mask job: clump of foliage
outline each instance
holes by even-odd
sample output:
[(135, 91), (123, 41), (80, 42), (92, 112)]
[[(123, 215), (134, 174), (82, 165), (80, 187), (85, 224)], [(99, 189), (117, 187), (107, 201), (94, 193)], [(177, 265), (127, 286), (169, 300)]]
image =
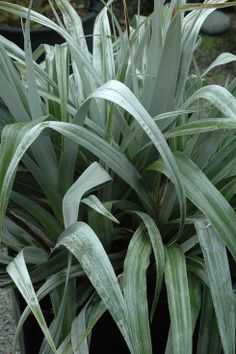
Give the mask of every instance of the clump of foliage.
[[(221, 54), (209, 67), (202, 71), (196, 68), (196, 74), (190, 76), (189, 71), (203, 21), (218, 6), (209, 1), (204, 5), (186, 5), (184, 1), (173, 1), (169, 4), (155, 0), (153, 14), (147, 18), (137, 14), (123, 33), (112, 11), (112, 1), (108, 1), (97, 17), (94, 28), (92, 54), (88, 50), (80, 19), (67, 0), (56, 0), (65, 24), (59, 25), (31, 10), (31, 21), (50, 27), (64, 37), (66, 43), (53, 47), (44, 45), (45, 61), (39, 65), (34, 61), (39, 53), (31, 53), (29, 42), (29, 11), (0, 1), (0, 8), (28, 19), (25, 32), (25, 52), (0, 36), (0, 84), (2, 136), (0, 150), (0, 219), (2, 240), (16, 256), (1, 256), (1, 286), (16, 286), (28, 304), (18, 325), (16, 339), (30, 311), (34, 314), (45, 336), (40, 353), (66, 353), (89, 352), (89, 333), (106, 309), (110, 312), (132, 354), (153, 353), (149, 322), (160, 306), (159, 299), (165, 283), (171, 323), (165, 353), (191, 354), (193, 350), (193, 334), (199, 318), (199, 329), (196, 334), (197, 353), (235, 353), (235, 296), (232, 286), (236, 253), (235, 176), (236, 78), (224, 85), (205, 85), (207, 74), (216, 67), (234, 61), (235, 55), (228, 53)], [(48, 294), (51, 300), (54, 319), (48, 328), (39, 302)], [(150, 268), (154, 269), (154, 292), (149, 309), (147, 293), (147, 275), (151, 272)]]

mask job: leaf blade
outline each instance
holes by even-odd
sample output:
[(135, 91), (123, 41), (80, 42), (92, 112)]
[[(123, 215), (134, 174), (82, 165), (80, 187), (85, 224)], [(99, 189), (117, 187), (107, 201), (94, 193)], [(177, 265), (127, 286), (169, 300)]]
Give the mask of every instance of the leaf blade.
[(15, 258), (7, 267), (7, 271), (15, 283), (18, 289), (26, 301), (34, 315), (50, 346), (52, 350), (55, 354), (57, 353), (55, 345), (50, 334), (49, 330), (47, 326), (42, 312), (36, 295), (24, 260), (23, 252), (22, 250)]
[(173, 347), (173, 354), (179, 354), (183, 353), (192, 354), (192, 321), (190, 299), (186, 266), (184, 256), (181, 250), (175, 246), (173, 246), (166, 249), (166, 264), (165, 279), (167, 288), (168, 302), (171, 320), (171, 328)]
[(127, 322), (130, 330), (130, 336), (133, 352), (143, 354), (148, 353), (152, 354), (152, 348), (148, 312), (147, 295), (146, 272), (150, 262), (151, 244), (147, 237), (146, 233), (144, 233), (141, 226), (135, 233), (130, 242), (124, 264), (123, 287)]
[(67, 191), (63, 199), (63, 216), (64, 220), (65, 228), (67, 228), (77, 221), (78, 214), (79, 210), (80, 202), (83, 195), (84, 194), (93, 188), (98, 186), (111, 180), (111, 176), (96, 162), (94, 162), (85, 170), (77, 180)]
[(91, 282), (102, 299), (105, 305), (110, 312), (114, 319), (129, 347), (130, 344), (124, 311), (124, 299), (116, 276), (106, 253), (102, 245), (94, 232), (87, 224), (80, 222), (74, 224), (66, 230), (64, 232), (61, 236), (63, 238), (59, 242), (56, 247), (63, 245), (65, 247), (77, 258)]
[(195, 227), (204, 257), (209, 281), (209, 285), (217, 320), (219, 331), (224, 352), (228, 354), (233, 354), (235, 349), (235, 309), (228, 260), (225, 247), (221, 239), (210, 225), (205, 222), (196, 222)]

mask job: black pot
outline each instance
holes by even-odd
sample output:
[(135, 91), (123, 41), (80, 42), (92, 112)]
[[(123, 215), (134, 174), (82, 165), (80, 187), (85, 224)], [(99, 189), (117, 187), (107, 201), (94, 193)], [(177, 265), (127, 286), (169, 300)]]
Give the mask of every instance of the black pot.
[[(90, 354), (122, 354), (131, 354), (114, 321), (108, 311), (107, 310), (92, 330), (90, 349)], [(153, 354), (164, 354), (168, 336), (170, 322), (168, 310), (168, 307), (165, 288), (163, 289), (160, 296), (156, 312), (151, 325), (151, 331), (153, 350)], [(23, 327), (21, 342), (21, 354), (36, 354), (38, 353), (43, 340), (43, 335), (39, 326), (33, 315), (31, 314), (26, 321)], [(50, 299), (51, 298), (47, 297), (40, 302), (41, 308), (48, 326), (49, 326), (53, 318)], [(19, 291), (15, 288), (14, 293), (16, 308), (19, 315), (24, 311), (26, 304)], [(154, 282), (152, 274), (149, 280), (148, 278), (148, 292), (149, 304), (150, 308), (154, 292)]]
[[(39, 28), (34, 28), (30, 29), (32, 50), (34, 50), (41, 44), (47, 44), (51, 45), (58, 44), (65, 42), (64, 38), (60, 36), (57, 32), (49, 28), (43, 27)], [(19, 27), (14, 27), (0, 26), (0, 35), (4, 36), (7, 39), (13, 42), (21, 48), (24, 49), (24, 39), (22, 29)], [(95, 0), (96, 1), (91, 1), (91, 5), (88, 13), (86, 16), (82, 17), (82, 21), (85, 35), (90, 35), (93, 31), (93, 27), (96, 16), (100, 10), (101, 6), (99, 2)], [(87, 41), (90, 52), (92, 48), (92, 37), (87, 37)]]
[[(107, 311), (98, 322), (94, 328), (92, 332), (91, 342), (90, 349), (90, 354), (100, 354), (98, 353), (107, 354), (131, 354), (126, 344), (115, 323), (110, 314)], [(151, 336), (152, 340), (153, 354), (164, 354), (168, 336), (170, 321), (168, 311), (168, 305), (166, 299), (161, 295), (158, 306), (151, 325)]]

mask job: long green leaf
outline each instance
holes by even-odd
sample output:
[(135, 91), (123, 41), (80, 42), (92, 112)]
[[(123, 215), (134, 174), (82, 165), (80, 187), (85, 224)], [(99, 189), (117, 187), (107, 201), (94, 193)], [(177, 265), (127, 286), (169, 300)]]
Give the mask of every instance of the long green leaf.
[[(150, 38), (150, 44), (148, 48), (148, 53), (146, 63), (146, 75), (144, 81), (142, 103), (146, 109), (150, 106), (150, 102), (152, 94), (150, 98), (150, 92), (153, 93), (155, 85), (155, 80), (152, 79), (157, 77), (162, 55), (163, 47), (163, 35), (161, 29), (161, 5), (159, 1), (154, 1), (154, 11), (152, 15), (151, 22), (151, 30), (146, 29), (152, 33), (149, 34)], [(152, 59), (155, 58), (155, 61)]]
[(204, 99), (208, 101), (212, 104), (227, 117), (234, 119), (236, 119), (236, 98), (226, 89), (225, 88), (218, 85), (209, 85), (201, 88), (195, 92), (194, 93), (184, 104), (183, 108), (186, 108), (191, 104), (197, 100), (202, 99)]
[(174, 104), (174, 96), (178, 73), (180, 57), (181, 47), (181, 16), (179, 15), (174, 17), (167, 32), (158, 74), (155, 80), (155, 84), (154, 89), (151, 96), (149, 92), (149, 88), (147, 87), (148, 93), (151, 97), (150, 106), (148, 110), (151, 116), (154, 116), (161, 113), (173, 110), (175, 108)]
[(69, 120), (68, 115), (67, 109), (68, 97), (69, 72), (68, 53), (68, 47), (65, 45), (55, 45), (55, 61), (57, 80), (59, 93), (60, 101), (60, 113), (61, 115), (60, 120), (65, 122)]
[(165, 278), (167, 290), (169, 310), (170, 312), (173, 349), (174, 354), (192, 354), (192, 322), (190, 298), (186, 265), (184, 256), (181, 250), (175, 246), (171, 247), (166, 249), (166, 259)]
[(129, 326), (130, 339), (132, 344), (133, 353), (137, 353), (141, 354), (152, 353), (152, 348), (150, 331), (148, 310), (147, 293), (147, 280), (146, 275), (147, 269), (150, 263), (151, 243), (146, 234), (141, 226), (135, 233), (130, 242), (124, 264), (123, 287), (125, 305), (127, 322)]
[(24, 34), (24, 45), (25, 53), (26, 75), (26, 80), (28, 88), (28, 100), (32, 119), (36, 119), (42, 117), (43, 115), (43, 110), (42, 110), (40, 97), (38, 94), (35, 74), (33, 61), (31, 44), (30, 37), (30, 15), (32, 3), (32, 1), (30, 1), (29, 8), (27, 16), (25, 29)]
[(203, 73), (201, 76), (203, 77), (207, 75), (209, 72), (210, 71), (218, 66), (230, 63), (231, 62), (236, 61), (236, 55), (234, 55), (230, 53), (223, 53), (219, 55), (209, 66)]
[(95, 195), (91, 195), (86, 198), (84, 198), (80, 201), (91, 208), (100, 214), (106, 217), (112, 221), (119, 224), (119, 222), (105, 206)]
[(15, 284), (29, 306), (35, 317), (40, 327), (44, 334), (46, 339), (52, 350), (55, 354), (57, 353), (56, 348), (53, 341), (46, 323), (42, 312), (35, 292), (26, 266), (23, 253), (25, 251), (21, 251), (9, 265), (7, 268), (7, 271), (13, 280)]
[[(195, 278), (195, 277), (188, 274), (188, 279), (190, 298), (191, 309), (192, 321), (192, 335), (194, 332), (196, 323), (199, 313), (201, 306), (201, 284), (200, 280)], [(166, 347), (165, 354), (172, 354), (173, 352), (172, 334), (170, 329)]]
[(73, 321), (71, 331), (71, 341), (73, 349), (74, 354), (89, 354), (89, 349), (88, 340), (89, 339), (85, 338), (80, 345), (80, 337), (86, 330), (86, 316), (87, 304), (80, 312), (76, 319)]
[(93, 231), (87, 224), (80, 222), (74, 224), (66, 230), (65, 230), (61, 236), (61, 240), (56, 247), (63, 245), (65, 247), (77, 258), (91, 282), (100, 296), (108, 310), (109, 310), (129, 347), (130, 347), (130, 341), (124, 311), (124, 300), (117, 278), (106, 253), (95, 233)]
[(25, 107), (24, 102), (27, 101), (26, 96), (21, 83), (19, 79), (19, 75), (17, 74), (16, 69), (9, 58), (6, 54), (4, 50), (0, 47), (0, 93), (1, 99), (7, 107), (12, 116), (17, 121), (30, 121), (30, 115), (28, 109)]
[(115, 66), (114, 59), (113, 46), (111, 36), (111, 31), (108, 16), (107, 14), (108, 8), (104, 7), (97, 17), (94, 24), (93, 37), (93, 63), (94, 67), (102, 78), (104, 82), (114, 79), (115, 75)]
[(232, 130), (236, 129), (236, 119), (228, 118), (215, 118), (213, 119), (203, 119), (196, 121), (187, 123), (179, 126), (167, 132), (165, 135), (168, 138), (182, 136), (195, 134), (206, 133), (215, 131), (219, 131)]
[(136, 214), (141, 218), (145, 225), (147, 229), (150, 239), (155, 258), (156, 266), (156, 284), (154, 296), (153, 303), (151, 311), (151, 317), (153, 316), (155, 311), (159, 296), (162, 284), (165, 266), (165, 253), (163, 243), (160, 232), (158, 228), (153, 220), (149, 215), (142, 212), (136, 211), (135, 210), (135, 214)]
[[(41, 129), (36, 127), (39, 122), (34, 121), (25, 125), (22, 123), (18, 123), (14, 124), (14, 131), (10, 126), (6, 126), (3, 131), (1, 143), (0, 148), (0, 164), (1, 168), (0, 177), (0, 198), (1, 202), (0, 209), (0, 235), (1, 233), (3, 216), (5, 212), (7, 204), (9, 199), (12, 186), (18, 163), (24, 154), (27, 149), (32, 143), (40, 134), (43, 129), (42, 125)], [(46, 119), (45, 117), (40, 119), (40, 123), (41, 122)]]
[(235, 326), (236, 320), (232, 286), (231, 281), (230, 272), (227, 255), (225, 247), (221, 239), (210, 225), (205, 222), (197, 222), (195, 225), (197, 233), (204, 257), (209, 281), (209, 285), (213, 302), (223, 349), (225, 354), (233, 354), (235, 350)]
[(66, 193), (63, 199), (63, 213), (65, 228), (67, 228), (77, 221), (80, 203), (82, 197), (85, 193), (94, 188), (102, 184), (111, 180), (111, 176), (96, 162), (95, 162), (89, 166), (69, 189)]
[(87, 353), (89, 345), (87, 337), (96, 323), (102, 315), (106, 310), (105, 305), (96, 293), (95, 293), (87, 303), (81, 311), (75, 320), (73, 321), (71, 331), (71, 340), (74, 351), (74, 354), (78, 354)]
[(197, 354), (207, 353), (222, 354), (222, 346), (220, 340), (219, 332), (211, 296), (209, 289), (205, 285), (203, 296), (201, 315), (199, 333), (197, 345)]

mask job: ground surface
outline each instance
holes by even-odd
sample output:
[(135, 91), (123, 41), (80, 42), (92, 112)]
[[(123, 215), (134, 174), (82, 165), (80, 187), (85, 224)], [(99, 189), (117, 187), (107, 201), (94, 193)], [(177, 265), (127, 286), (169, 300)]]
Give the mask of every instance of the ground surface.
[[(205, 69), (217, 56), (223, 52), (229, 52), (236, 55), (236, 9), (229, 12), (225, 12), (230, 18), (230, 29), (223, 34), (216, 36), (208, 36), (201, 33), (202, 42), (200, 47), (196, 53), (196, 60), (200, 68)], [(211, 82), (223, 84), (228, 74), (232, 80), (236, 75), (236, 62), (228, 64), (213, 70), (210, 79)]]

